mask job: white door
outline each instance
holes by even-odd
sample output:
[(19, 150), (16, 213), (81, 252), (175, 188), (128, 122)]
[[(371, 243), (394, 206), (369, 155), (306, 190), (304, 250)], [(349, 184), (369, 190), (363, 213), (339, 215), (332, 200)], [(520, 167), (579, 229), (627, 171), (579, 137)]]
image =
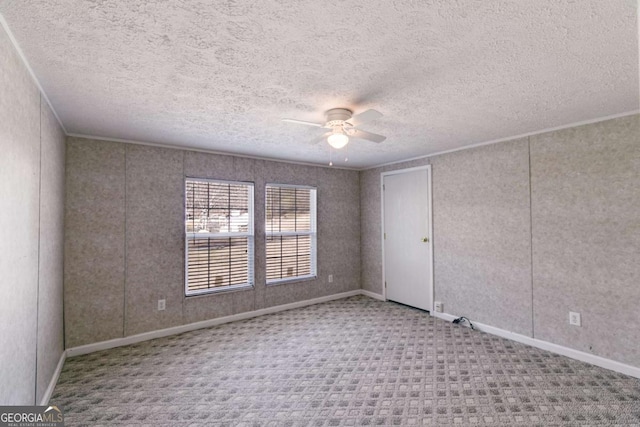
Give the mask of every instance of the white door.
[(432, 282), (432, 254), (430, 200), (430, 167), (422, 168), (383, 174), (383, 209), (384, 269), (386, 292), (386, 299), (429, 311), (432, 310), (433, 291)]

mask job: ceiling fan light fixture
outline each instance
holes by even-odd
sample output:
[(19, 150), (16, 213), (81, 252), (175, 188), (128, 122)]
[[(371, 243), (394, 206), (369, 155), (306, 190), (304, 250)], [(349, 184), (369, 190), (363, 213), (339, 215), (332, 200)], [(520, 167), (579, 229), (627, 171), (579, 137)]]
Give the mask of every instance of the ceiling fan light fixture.
[(327, 140), (330, 145), (334, 148), (336, 149), (340, 149), (344, 147), (349, 141), (349, 139), (347, 135), (341, 132), (337, 132), (330, 135)]
[(318, 143), (326, 139), (330, 146), (337, 150), (346, 146), (349, 142), (349, 138), (371, 141), (377, 143), (383, 142), (386, 138), (385, 136), (376, 134), (359, 129), (360, 124), (376, 120), (383, 116), (380, 112), (372, 109), (367, 110), (355, 115), (353, 115), (351, 110), (343, 108), (335, 108), (326, 111), (326, 123), (321, 123), (311, 122), (294, 119), (285, 118), (281, 119), (286, 122), (317, 127), (330, 130), (330, 131), (315, 139), (314, 143)]

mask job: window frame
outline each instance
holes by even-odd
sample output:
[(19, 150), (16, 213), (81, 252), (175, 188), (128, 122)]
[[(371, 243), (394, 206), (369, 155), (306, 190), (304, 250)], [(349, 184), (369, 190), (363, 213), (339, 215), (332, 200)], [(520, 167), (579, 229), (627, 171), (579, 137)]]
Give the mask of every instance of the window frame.
[[(317, 187), (308, 185), (285, 184), (279, 183), (266, 183), (264, 197), (264, 239), (265, 245), (264, 249), (265, 257), (265, 282), (267, 286), (318, 279), (317, 278)], [(268, 187), (272, 187), (302, 189), (310, 190), (310, 231), (280, 232), (267, 232), (267, 220), (268, 206), (267, 199)], [(275, 279), (267, 279), (267, 241), (269, 237), (280, 236), (284, 237), (291, 236), (302, 236), (310, 236), (311, 253), (310, 254), (310, 267), (311, 273), (307, 275)]]
[[(184, 287), (185, 297), (191, 297), (218, 293), (244, 289), (250, 289), (254, 288), (255, 282), (255, 183), (246, 181), (215, 179), (185, 176), (184, 181), (184, 201), (183, 205), (184, 213), (184, 219), (183, 219), (185, 243), (184, 262)], [(222, 233), (206, 233), (188, 232), (186, 227), (187, 221), (187, 181), (236, 185), (243, 185), (247, 187), (248, 193), (247, 197), (248, 207), (248, 223), (246, 232), (236, 232), (230, 231)], [(247, 237), (247, 256), (248, 270), (247, 275), (248, 281), (247, 283), (217, 287), (210, 287), (205, 289), (195, 290), (189, 290), (189, 241), (198, 238), (231, 238), (238, 237), (240, 238)]]

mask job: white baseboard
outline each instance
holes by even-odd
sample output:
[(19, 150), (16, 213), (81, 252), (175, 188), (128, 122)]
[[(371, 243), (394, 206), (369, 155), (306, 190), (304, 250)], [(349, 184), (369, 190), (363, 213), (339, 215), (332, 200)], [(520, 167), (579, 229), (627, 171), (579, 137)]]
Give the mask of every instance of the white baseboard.
[(56, 386), (67, 356), (67, 352), (63, 351), (61, 355), (58, 363), (52, 377), (44, 394), (39, 404), (41, 406), (47, 406), (51, 397)]
[[(457, 318), (456, 316), (451, 315), (447, 313), (441, 313), (433, 311), (434, 312), (430, 312), (430, 315), (434, 317), (439, 318), (446, 321), (451, 322)], [(475, 321), (474, 324), (475, 326)]]
[[(607, 369), (640, 379), (640, 368), (595, 355), (534, 338), (523, 335), (473, 321), (474, 327), (478, 330), (538, 348)], [(433, 316), (450, 322), (459, 317), (446, 313), (442, 313), (432, 312)]]
[(382, 301), (386, 301), (386, 300), (383, 295), (375, 293), (370, 291), (364, 290), (360, 290), (360, 294), (374, 299)]
[(355, 290), (347, 292), (325, 296), (308, 300), (270, 307), (262, 309), (188, 324), (139, 334), (66, 349), (67, 357), (82, 355), (113, 348), (137, 343), (149, 340), (201, 329), (235, 321), (242, 320), (283, 311), (354, 296), (361, 295), (362, 290)]

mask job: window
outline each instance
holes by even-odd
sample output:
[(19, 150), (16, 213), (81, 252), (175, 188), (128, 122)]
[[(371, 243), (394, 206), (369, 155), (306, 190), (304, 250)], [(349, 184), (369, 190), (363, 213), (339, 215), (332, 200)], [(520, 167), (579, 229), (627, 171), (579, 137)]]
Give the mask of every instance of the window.
[(316, 277), (316, 189), (311, 187), (271, 184), (267, 184), (266, 189), (266, 204), (265, 208), (266, 218), (266, 280), (267, 284), (300, 279)]
[(194, 295), (224, 290), (252, 286), (254, 279), (254, 235), (253, 212), (253, 183), (220, 181), (201, 179), (187, 178), (185, 182), (186, 254), (186, 272), (185, 289), (186, 295)]

